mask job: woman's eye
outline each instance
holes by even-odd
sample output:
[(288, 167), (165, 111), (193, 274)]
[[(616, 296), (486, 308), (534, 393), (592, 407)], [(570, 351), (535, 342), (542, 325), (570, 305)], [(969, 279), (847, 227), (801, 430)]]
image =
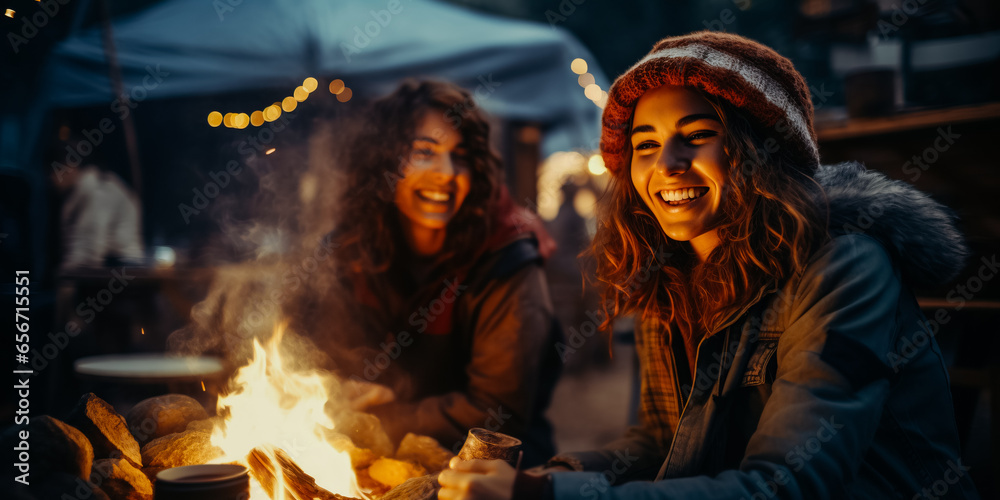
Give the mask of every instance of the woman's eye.
[(659, 146), (658, 144), (652, 141), (645, 141), (635, 146), (634, 149), (635, 151), (651, 149)]
[(692, 144), (696, 142), (716, 136), (717, 132), (709, 130), (704, 130), (695, 132), (685, 137), (684, 141), (687, 143)]
[(431, 159), (434, 155), (434, 151), (430, 149), (423, 148), (413, 149), (411, 157), (415, 161), (425, 161)]

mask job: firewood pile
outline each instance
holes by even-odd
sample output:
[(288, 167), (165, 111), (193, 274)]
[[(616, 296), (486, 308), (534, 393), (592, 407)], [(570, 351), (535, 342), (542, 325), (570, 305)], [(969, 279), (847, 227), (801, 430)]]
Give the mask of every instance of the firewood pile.
[[(64, 497), (103, 500), (151, 500), (156, 473), (168, 468), (208, 463), (219, 458), (223, 451), (211, 445), (211, 432), (219, 417), (210, 417), (198, 401), (187, 396), (173, 394), (147, 399), (136, 405), (124, 417), (92, 392), (83, 396), (65, 421), (48, 416), (34, 417), (28, 427), (32, 440), (32, 476), (38, 478), (28, 487), (15, 486), (12, 498), (16, 500), (46, 500)], [(345, 434), (340, 450), (348, 452), (359, 486), (369, 498), (386, 500), (436, 498), (438, 473), (446, 467), (453, 455), (430, 437), (408, 434), (395, 451), (375, 416), (350, 411), (338, 418), (338, 430)], [(287, 492), (291, 498), (334, 500), (348, 499), (323, 490), (283, 450), (263, 447), (254, 450), (246, 459), (253, 477), (273, 496), (276, 468), (280, 468)], [(16, 436), (9, 433), (2, 436), (2, 446), (16, 446)]]

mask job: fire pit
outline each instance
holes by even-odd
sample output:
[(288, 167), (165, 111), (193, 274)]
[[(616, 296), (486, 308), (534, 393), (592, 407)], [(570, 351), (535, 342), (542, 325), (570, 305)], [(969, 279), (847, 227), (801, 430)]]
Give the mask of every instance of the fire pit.
[(250, 500), (293, 499), (434, 498), (437, 489), (436, 476), (454, 455), (430, 437), (409, 434), (395, 450), (375, 416), (350, 409), (341, 398), (339, 381), (329, 372), (295, 365), (294, 359), (280, 355), (283, 335), (280, 327), (266, 344), (253, 340), (253, 357), (234, 373), (225, 392), (219, 396), (214, 417), (195, 398), (171, 393), (139, 402), (124, 417), (93, 393), (85, 395), (65, 423), (50, 417), (32, 419), (31, 434), (46, 446), (45, 454), (39, 462), (42, 474), (55, 478), (47, 484), (34, 486), (18, 498), (59, 498), (63, 492), (80, 496), (74, 489), (83, 488), (97, 499), (151, 500), (157, 475), (172, 468), (205, 464), (238, 464), (250, 470)]

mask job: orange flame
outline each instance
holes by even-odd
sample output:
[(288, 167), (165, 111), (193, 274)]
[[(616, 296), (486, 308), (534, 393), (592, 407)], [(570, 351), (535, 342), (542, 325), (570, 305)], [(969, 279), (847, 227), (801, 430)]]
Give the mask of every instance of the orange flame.
[[(234, 377), (228, 394), (220, 395), (217, 406), (219, 415), (224, 415), (224, 425), (214, 428), (211, 439), (212, 444), (223, 450), (224, 456), (215, 461), (222, 463), (236, 461), (246, 465), (246, 456), (255, 448), (281, 448), (308, 474), (314, 477), (317, 485), (333, 493), (348, 496), (357, 496), (356, 481), (348, 452), (337, 450), (333, 443), (344, 437), (334, 432), (334, 422), (323, 409), (330, 397), (329, 389), (335, 382), (331, 376), (315, 370), (295, 370), (287, 367), (278, 350), (283, 334), (283, 327), (278, 327), (265, 348), (254, 338), (254, 355), (249, 364), (239, 369)], [(265, 500), (269, 498), (263, 488), (253, 480), (251, 500)], [(284, 489), (283, 477), (276, 477), (276, 500), (283, 497)]]

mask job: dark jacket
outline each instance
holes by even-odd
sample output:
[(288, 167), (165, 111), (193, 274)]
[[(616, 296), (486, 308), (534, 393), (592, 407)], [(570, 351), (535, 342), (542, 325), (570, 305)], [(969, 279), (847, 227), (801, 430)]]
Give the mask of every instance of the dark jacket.
[(695, 378), (686, 377), (676, 366), (684, 362), (683, 346), (649, 345), (652, 325), (642, 323), (637, 330), (637, 347), (644, 368), (651, 356), (666, 356), (675, 377), (652, 377), (643, 369), (643, 392), (651, 385), (664, 385), (679, 415), (669, 430), (639, 426), (603, 451), (558, 456), (553, 461), (604, 474), (573, 472), (552, 475), (556, 498), (778, 498), (801, 499), (848, 498), (978, 498), (967, 470), (961, 461), (946, 367), (934, 337), (936, 324), (927, 322), (908, 286), (950, 281), (962, 267), (965, 249), (945, 209), (903, 182), (893, 181), (856, 163), (822, 167), (816, 176), (830, 201), (832, 239), (815, 252), (804, 272), (783, 283), (761, 289), (758, 298), (698, 344)]
[[(545, 257), (539, 247), (552, 244), (547, 235), (525, 213), (504, 198), (500, 204), (501, 215), (486, 245), (487, 250), (466, 270), (457, 275), (445, 271), (429, 292), (402, 300), (396, 311), (388, 311), (378, 304), (392, 302), (383, 292), (365, 313), (386, 316), (390, 336), (384, 345), (401, 344), (399, 349), (389, 353), (383, 375), (381, 365), (360, 374), (374, 382), (390, 385), (396, 392), (398, 401), (366, 410), (378, 416), (390, 437), (397, 442), (407, 431), (430, 436), (457, 454), (472, 427), (481, 427), (510, 434), (523, 440), (524, 465), (541, 463), (555, 453), (551, 426), (545, 415), (561, 366), (555, 347), (561, 337), (542, 265)], [(372, 380), (369, 371), (380, 376)]]

